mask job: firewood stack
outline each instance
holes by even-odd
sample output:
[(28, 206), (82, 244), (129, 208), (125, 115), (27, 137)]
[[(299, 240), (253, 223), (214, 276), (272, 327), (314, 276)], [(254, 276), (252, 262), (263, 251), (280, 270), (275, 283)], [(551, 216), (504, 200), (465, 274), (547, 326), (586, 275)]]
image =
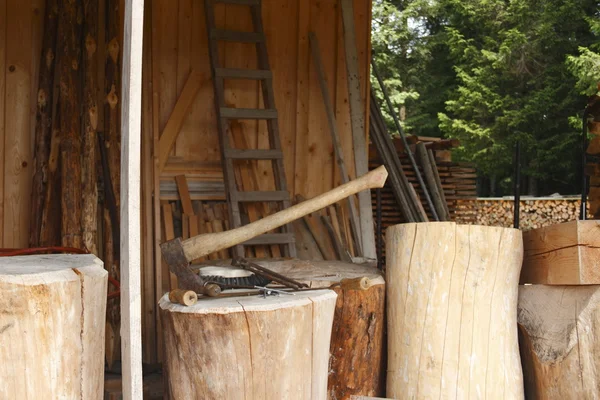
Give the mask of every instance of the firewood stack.
[[(579, 216), (580, 198), (540, 198), (520, 201), (520, 212), (519, 225), (522, 230), (535, 229), (555, 224), (576, 220)], [(488, 226), (512, 227), (514, 219), (514, 201), (508, 198), (503, 199), (482, 199), (462, 200), (457, 203), (456, 221), (466, 224), (474, 224)]]

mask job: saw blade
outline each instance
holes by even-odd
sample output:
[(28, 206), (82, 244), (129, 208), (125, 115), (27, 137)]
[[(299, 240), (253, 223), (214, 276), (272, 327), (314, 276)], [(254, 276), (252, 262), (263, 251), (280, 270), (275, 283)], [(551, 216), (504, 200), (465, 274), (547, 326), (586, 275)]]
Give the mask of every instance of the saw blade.
[(229, 286), (244, 286), (248, 287), (261, 286), (265, 286), (272, 282), (270, 279), (254, 274), (253, 272), (238, 268), (222, 266), (208, 266), (200, 268), (199, 273), (203, 280), (216, 283), (223, 289)]

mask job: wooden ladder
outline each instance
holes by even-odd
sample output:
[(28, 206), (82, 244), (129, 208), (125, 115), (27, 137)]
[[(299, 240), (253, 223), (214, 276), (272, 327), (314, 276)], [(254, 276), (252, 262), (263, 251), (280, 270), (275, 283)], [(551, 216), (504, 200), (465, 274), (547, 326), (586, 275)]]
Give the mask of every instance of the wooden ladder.
[[(265, 36), (263, 29), (260, 0), (205, 0), (205, 11), (210, 60), (213, 80), (222, 160), (230, 220), (233, 228), (242, 226), (240, 203), (275, 202), (283, 208), (288, 208), (291, 204), (284, 169), (283, 154), (279, 137), (278, 114), (276, 110), (272, 79), (272, 73), (270, 69)], [(275, 180), (276, 191), (240, 191), (236, 184), (233, 161), (270, 160)], [(270, 149), (241, 149), (232, 147), (227, 132), (229, 121), (242, 119), (266, 120)], [(224, 94), (224, 79), (243, 79), (260, 81), (264, 105), (264, 109), (231, 108), (226, 105)], [(256, 44), (258, 66), (258, 70), (224, 68), (219, 65), (218, 41), (252, 43)], [(245, 32), (216, 29), (214, 6), (217, 3), (249, 6), (255, 32)], [(257, 245), (283, 245), (284, 257), (296, 257), (295, 239), (292, 226), (288, 224), (282, 227), (282, 233), (266, 233), (233, 248), (234, 256), (244, 257), (244, 246)]]

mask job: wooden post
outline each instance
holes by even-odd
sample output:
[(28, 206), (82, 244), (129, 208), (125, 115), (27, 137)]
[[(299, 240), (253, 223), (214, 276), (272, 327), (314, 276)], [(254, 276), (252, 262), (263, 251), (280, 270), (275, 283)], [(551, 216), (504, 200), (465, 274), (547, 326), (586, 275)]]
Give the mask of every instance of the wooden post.
[(97, 80), (98, 64), (97, 60), (98, 34), (98, 0), (84, 0), (84, 37), (85, 49), (83, 61), (85, 79), (83, 89), (84, 99), (83, 125), (84, 129), (82, 142), (83, 146), (82, 167), (82, 195), (83, 207), (81, 216), (82, 236), (83, 245), (89, 252), (98, 255), (97, 244), (97, 213), (98, 203), (97, 180), (97, 139), (96, 134), (98, 125)]
[(327, 396), (327, 376), (330, 339), (336, 296), (330, 289), (296, 293), (292, 295), (262, 298), (261, 296), (200, 299), (193, 306), (184, 306), (170, 302), (168, 293), (161, 300), (159, 305), (164, 335), (167, 394), (171, 399), (191, 399), (200, 397), (207, 400), (228, 399), (233, 400), (270, 398), (294, 400), (325, 400)]
[(141, 173), (140, 168), (141, 126), (142, 67), (144, 0), (125, 0), (123, 52), (121, 119), (122, 144), (121, 171), (121, 260), (121, 315), (122, 327), (121, 331), (122, 349), (123, 395), (125, 400), (134, 399), (142, 399), (143, 394), (142, 385), (141, 318), (141, 296), (140, 263), (141, 253), (140, 240), (141, 236), (140, 215), (140, 189)]
[(104, 315), (106, 306), (107, 274), (102, 267), (102, 262), (93, 255), (44, 255), (36, 256), (4, 257), (0, 265), (0, 330), (3, 344), (0, 348), (0, 396), (4, 399), (48, 399), (101, 400), (104, 381)]
[(523, 254), (522, 238), (519, 230), (505, 228), (459, 225), (452, 222), (414, 223), (391, 226), (386, 231), (386, 273), (388, 308), (388, 354), (387, 397), (399, 399), (426, 398), (480, 398), (523, 399), (523, 378), (519, 354), (517, 331), (517, 301), (518, 283)]
[[(341, 7), (344, 32), (344, 41), (351, 120), (352, 134), (355, 152), (356, 176), (364, 175), (368, 170), (368, 151), (365, 126), (363, 99), (360, 92), (360, 82), (358, 68), (358, 60), (354, 20), (353, 0), (341, 0)], [(375, 259), (376, 255), (372, 209), (370, 190), (365, 190), (358, 193), (359, 206), (360, 226), (362, 237), (361, 241), (363, 256), (368, 258)]]
[(56, 53), (56, 44), (58, 21), (58, 0), (48, 0), (46, 4), (42, 50), (39, 73), (39, 81), (37, 95), (37, 101), (35, 135), (32, 194), (30, 232), (29, 245), (33, 247), (41, 246), (40, 239), (43, 211), (48, 183), (48, 165), (49, 161), (52, 131), (52, 123), (54, 99), (54, 77)]
[(597, 399), (600, 388), (600, 342), (598, 336), (600, 325), (600, 285), (569, 286), (528, 285), (519, 288), (518, 318), (526, 397), (533, 399)]
[(78, 2), (72, 1), (62, 2), (58, 32), (58, 40), (61, 51), (58, 58), (60, 65), (60, 132), (61, 206), (62, 215), (61, 228), (62, 246), (81, 248), (81, 205), (82, 201), (81, 180), (81, 139), (80, 102), (81, 34), (81, 21), (78, 17), (80, 11)]

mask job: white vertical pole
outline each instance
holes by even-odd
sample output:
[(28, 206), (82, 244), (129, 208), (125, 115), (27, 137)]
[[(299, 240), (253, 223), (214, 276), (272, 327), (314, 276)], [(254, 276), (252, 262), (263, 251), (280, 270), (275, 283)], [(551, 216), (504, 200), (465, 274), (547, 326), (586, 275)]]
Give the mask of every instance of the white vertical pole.
[(141, 115), (143, 30), (144, 0), (125, 0), (123, 50), (121, 120), (122, 143), (121, 148), (121, 219), (120, 235), (121, 291), (121, 330), (123, 399), (128, 400), (139, 400), (143, 399), (141, 331), (141, 283), (140, 268), (141, 252), (140, 197), (141, 163), (140, 159), (141, 149)]

